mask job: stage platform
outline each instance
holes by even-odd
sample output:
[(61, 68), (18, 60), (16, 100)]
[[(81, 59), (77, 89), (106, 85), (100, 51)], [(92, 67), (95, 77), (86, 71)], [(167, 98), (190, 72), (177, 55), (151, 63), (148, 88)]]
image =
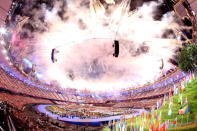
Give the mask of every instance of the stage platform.
[(146, 110), (142, 109), (133, 109), (138, 112), (138, 113), (123, 115), (125, 116), (121, 115), (107, 117), (95, 118), (96, 119), (91, 118), (87, 118), (83, 119), (79, 117), (74, 117), (70, 118), (66, 117), (62, 117), (47, 110), (46, 109), (47, 106), (51, 106), (49, 105), (38, 105), (34, 107), (36, 108), (36, 110), (47, 115), (48, 116), (54, 119), (65, 122), (73, 124), (81, 125), (98, 126), (105, 124), (106, 124), (110, 121), (113, 120), (118, 121), (122, 118), (129, 118), (133, 115), (135, 116), (139, 115), (141, 111), (147, 112)]

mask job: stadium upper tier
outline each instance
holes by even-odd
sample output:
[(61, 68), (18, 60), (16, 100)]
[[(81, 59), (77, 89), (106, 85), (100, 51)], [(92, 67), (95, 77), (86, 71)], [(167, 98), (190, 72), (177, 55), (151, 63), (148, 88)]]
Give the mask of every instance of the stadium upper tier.
[(183, 73), (179, 71), (172, 74), (162, 81), (151, 86), (143, 88), (130, 90), (126, 92), (124, 92), (120, 95), (110, 95), (113, 97), (110, 97), (109, 93), (107, 96), (103, 95), (86, 94), (78, 92), (67, 92), (61, 89), (51, 87), (47, 87), (43, 85), (37, 83), (30, 80), (18, 72), (13, 72), (8, 68), (2, 65), (0, 67), (0, 76), (1, 92), (26, 97), (37, 99), (40, 99), (54, 101), (58, 103), (70, 102), (83, 103), (90, 103), (94, 104), (103, 103), (115, 103), (119, 101), (137, 101), (146, 99), (150, 98), (154, 98), (164, 97), (164, 95), (168, 95), (172, 90), (173, 87), (175, 83), (180, 84), (181, 80), (187, 76)]
[[(137, 99), (135, 100), (145, 99), (149, 97), (150, 96), (156, 97), (169, 93), (170, 87), (172, 87), (172, 83), (179, 81), (187, 75), (179, 71), (176, 71), (167, 75), (160, 80), (156, 82), (151, 85), (147, 85), (141, 88), (131, 89), (124, 90), (119, 93), (115, 94), (106, 93), (102, 94), (98, 94), (90, 93), (92, 92), (86, 90), (82, 91), (78, 91), (74, 89), (65, 89), (57, 88), (53, 86), (49, 85), (46, 85), (25, 76), (21, 74), (12, 66), (8, 66), (9, 61), (6, 64), (6, 57), (2, 57), (4, 56), (1, 51), (0, 55), (2, 55), (1, 60), (2, 63), (5, 63), (5, 65), (1, 64), (0, 68), (1, 74), (0, 82), (1, 84), (1, 90), (5, 92), (10, 92), (11, 94), (15, 94), (19, 95), (21, 94), (25, 96), (38, 98), (56, 101), (59, 102), (64, 102), (68, 101), (70, 102), (93, 103), (98, 103), (113, 102), (117, 100), (132, 100)], [(14, 4), (12, 4), (11, 6), (11, 1), (8, 0), (4, 1), (1, 1), (0, 5), (6, 7), (5, 9), (3, 8), (0, 10), (2, 18), (1, 23), (2, 25), (6, 23), (2, 22), (5, 21), (10, 18), (12, 14), (8, 13), (8, 17), (7, 14), (8, 10), (9, 12), (9, 7), (11, 12), (14, 10)], [(181, 18), (182, 16), (189, 14), (188, 10), (196, 12), (196, 6), (194, 6), (197, 2), (193, 0), (189, 0), (189, 2), (191, 6), (191, 8), (185, 10), (184, 8), (178, 8), (183, 3), (179, 2), (178, 2), (175, 10)], [(194, 28), (196, 28), (196, 23), (194, 23)], [(161, 88), (161, 92), (157, 90)], [(196, 15), (191, 13), (190, 13), (190, 15)], [(150, 93), (151, 95), (148, 94)], [(140, 97), (135, 97), (138, 96)]]

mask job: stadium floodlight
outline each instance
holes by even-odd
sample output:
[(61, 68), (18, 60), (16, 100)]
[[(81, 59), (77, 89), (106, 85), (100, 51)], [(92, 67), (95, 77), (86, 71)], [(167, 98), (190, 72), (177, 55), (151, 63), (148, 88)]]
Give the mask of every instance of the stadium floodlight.
[(1, 27), (0, 30), (0, 34), (6, 34), (7, 31), (6, 30), (4, 27)]

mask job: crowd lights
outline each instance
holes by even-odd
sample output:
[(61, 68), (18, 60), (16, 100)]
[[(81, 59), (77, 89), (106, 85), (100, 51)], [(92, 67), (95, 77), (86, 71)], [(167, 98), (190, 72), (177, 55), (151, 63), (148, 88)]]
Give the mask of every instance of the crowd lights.
[(11, 61), (10, 60), (10, 59), (7, 54), (7, 50), (5, 49), (6, 48), (2, 49), (2, 54), (4, 54), (5, 61), (6, 59), (9, 63), (9, 65), (12, 65)]
[[(1, 53), (2, 51), (2, 53), (4, 56), (5, 60), (9, 61), (9, 65), (12, 65), (12, 62), (11, 64), (10, 59), (7, 55), (8, 51), (7, 53), (7, 50), (3, 47)], [(3, 46), (4, 45), (5, 45), (5, 43), (3, 40), (1, 41), (0, 42)]]

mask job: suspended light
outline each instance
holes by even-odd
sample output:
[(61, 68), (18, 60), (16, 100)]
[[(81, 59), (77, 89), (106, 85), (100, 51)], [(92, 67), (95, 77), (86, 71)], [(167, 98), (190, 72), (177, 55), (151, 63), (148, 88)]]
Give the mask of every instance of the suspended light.
[(9, 57), (7, 56), (4, 58), (7, 60), (9, 60)]
[(5, 43), (3, 40), (1, 41), (0, 42), (3, 46), (4, 44), (5, 46)]
[(5, 28), (1, 27), (0, 30), (0, 34), (6, 34), (6, 32), (7, 32)]
[(13, 65), (10, 61), (9, 64), (10, 66)]
[(4, 54), (8, 53), (7, 52), (7, 50), (3, 49), (2, 52)]

